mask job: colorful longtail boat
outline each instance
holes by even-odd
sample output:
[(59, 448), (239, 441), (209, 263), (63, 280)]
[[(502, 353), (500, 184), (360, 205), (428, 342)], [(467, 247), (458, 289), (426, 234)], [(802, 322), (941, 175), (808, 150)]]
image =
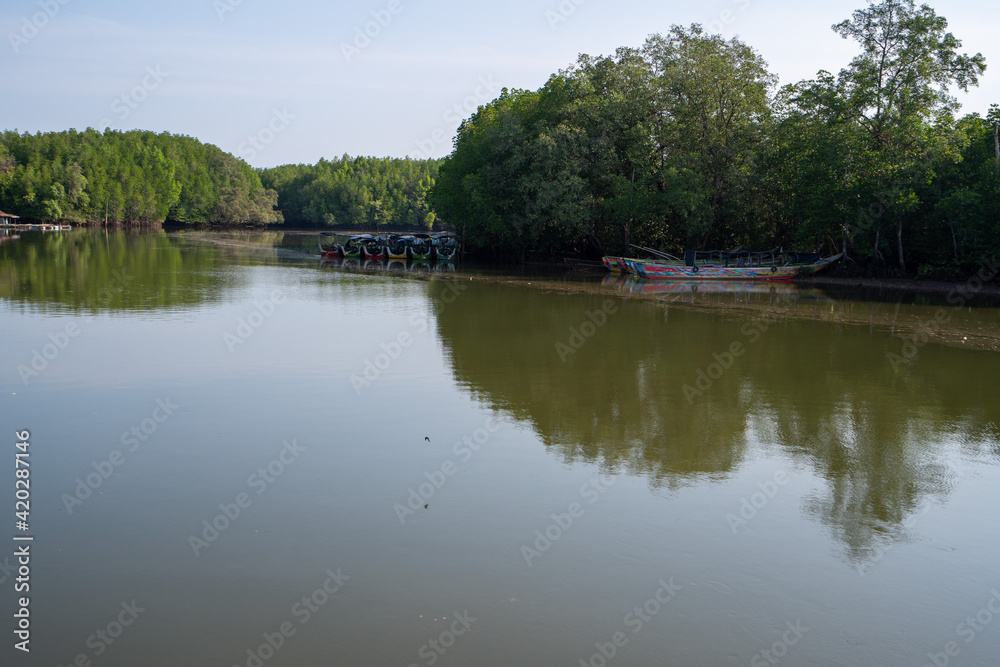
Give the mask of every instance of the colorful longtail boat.
[(761, 253), (739, 252), (703, 252), (687, 251), (684, 262), (628, 259), (624, 260), (630, 270), (640, 277), (649, 279), (684, 280), (775, 280), (785, 281), (819, 272), (840, 260), (842, 253), (824, 258), (817, 254), (810, 254), (767, 252)]
[(458, 239), (450, 234), (437, 234), (431, 237), (431, 246), (433, 250), (435, 259), (445, 261), (450, 261), (454, 259), (458, 250)]
[(385, 240), (385, 247), (389, 260), (404, 260), (409, 258), (409, 239), (412, 237), (389, 234)]
[(364, 254), (365, 260), (384, 260), (386, 257), (386, 252), (384, 240), (383, 236), (374, 237), (370, 235), (365, 235), (368, 237), (363, 240), (361, 244)]
[(431, 237), (426, 234), (414, 234), (410, 242), (410, 255), (412, 260), (428, 260), (432, 259), (434, 250)]

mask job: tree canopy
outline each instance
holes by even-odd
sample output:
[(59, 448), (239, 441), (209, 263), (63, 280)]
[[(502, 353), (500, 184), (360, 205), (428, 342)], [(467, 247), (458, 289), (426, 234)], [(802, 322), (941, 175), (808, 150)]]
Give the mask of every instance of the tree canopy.
[(32, 134), (6, 131), (0, 136), (0, 207), (25, 217), (82, 222), (108, 220), (132, 225), (168, 221), (182, 223), (250, 223), (267, 224), (281, 222), (281, 213), (273, 209), (278, 195), (263, 188), (259, 175), (251, 166), (216, 147), (186, 136), (140, 131), (89, 130)]
[(214, 225), (286, 223), (302, 227), (415, 228), (444, 223), (462, 234), (467, 249), (491, 256), (632, 254), (633, 243), (678, 254), (686, 248), (779, 247), (808, 251), (845, 252), (852, 267), (877, 275), (915, 273), (948, 278), (975, 272), (984, 258), (1000, 252), (1000, 105), (956, 119), (959, 105), (952, 92), (976, 86), (987, 67), (982, 54), (967, 55), (941, 15), (913, 0), (872, 0), (832, 29), (858, 45), (857, 55), (836, 74), (821, 69), (813, 78), (779, 88), (763, 57), (742, 41), (710, 34), (697, 24), (650, 36), (641, 47), (621, 47), (608, 57), (583, 55), (536, 90), (507, 89), (460, 124), (451, 154), (444, 161), (350, 156), (261, 170), (191, 137), (145, 132), (95, 131), (0, 135), (0, 208), (27, 217), (76, 221), (167, 222)]
[(986, 65), (983, 56), (963, 53), (945, 18), (911, 0), (884, 0), (860, 10), (832, 29), (859, 44), (859, 54), (837, 75), (821, 70), (813, 79), (776, 89), (776, 79), (758, 53), (741, 41), (708, 34), (698, 25), (672, 28), (666, 35), (652, 35), (641, 48), (619, 48), (613, 56), (581, 56), (575, 64), (557, 73), (538, 91), (507, 90), (460, 125), (453, 153), (441, 164), (439, 181), (429, 195), (436, 212), (455, 228), (465, 229), (467, 246), (501, 255), (522, 256), (528, 252), (631, 253), (630, 243), (653, 246), (675, 253), (689, 247), (794, 247), (805, 250), (847, 251), (865, 270), (887, 275), (893, 271), (948, 275), (974, 271), (983, 256), (1000, 250), (998, 167), (1000, 158), (1000, 108), (995, 105), (985, 119), (974, 113), (956, 120), (957, 101), (950, 91), (977, 85)]
[(324, 226), (377, 228), (381, 226), (406, 227), (431, 227), (435, 221), (435, 215), (430, 209), (425, 197), (437, 178), (437, 161), (386, 158), (354, 157), (346, 156), (332, 160), (321, 159), (316, 165), (286, 165), (260, 171), (264, 186), (278, 192), (277, 205), (283, 212), (287, 223), (299, 226)]

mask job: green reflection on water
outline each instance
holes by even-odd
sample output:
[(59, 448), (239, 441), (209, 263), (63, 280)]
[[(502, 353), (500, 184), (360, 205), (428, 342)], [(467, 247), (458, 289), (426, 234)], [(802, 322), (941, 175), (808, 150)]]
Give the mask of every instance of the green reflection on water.
[(95, 231), (80, 230), (66, 233), (26, 232), (16, 241), (10, 241), (0, 246), (0, 298), (42, 309), (67, 310), (71, 312), (128, 311), (196, 306), (206, 301), (216, 301), (225, 283), (216, 270), (222, 263), (219, 251), (208, 245), (194, 249), (181, 239), (159, 232)]
[[(826, 485), (808, 496), (802, 511), (829, 528), (855, 563), (869, 562), (884, 544), (906, 537), (907, 521), (929, 502), (944, 502), (952, 489), (955, 463), (966, 456), (1000, 461), (1000, 408), (995, 399), (1000, 308), (948, 309), (949, 325), (937, 329), (911, 362), (894, 368), (886, 354), (901, 351), (899, 332), (921, 332), (943, 305), (829, 298), (823, 291), (781, 285), (738, 288), (652, 284), (630, 285), (617, 280), (583, 284), (476, 276), (474, 280), (449, 276), (423, 282), (454, 379), (480, 402), (531, 424), (547, 449), (567, 463), (597, 464), (606, 471), (645, 476), (655, 488), (671, 489), (729, 478), (763, 452), (811, 472)], [(66, 234), (29, 233), (0, 247), (0, 299), (44, 310), (147, 312), (223, 301), (243, 273), (226, 270), (231, 266), (293, 264), (319, 268), (312, 250), (316, 235), (241, 232), (183, 234), (79, 231)], [(324, 266), (316, 274), (326, 296), (343, 301), (346, 291), (369, 300), (399, 291), (393, 280), (362, 275), (331, 283), (320, 278), (337, 267)]]
[[(654, 486), (669, 489), (729, 475), (761, 449), (788, 459), (790, 465), (806, 467), (826, 482), (826, 489), (810, 496), (803, 510), (830, 528), (855, 562), (869, 561), (885, 541), (904, 538), (904, 523), (927, 502), (945, 499), (951, 488), (952, 460), (964, 455), (1000, 458), (1000, 413), (993, 378), (1000, 377), (1000, 356), (988, 351), (929, 344), (911, 364), (896, 370), (885, 356), (896, 344), (889, 329), (816, 320), (814, 294), (785, 296), (784, 288), (739, 296), (740, 308), (711, 308), (623, 299), (617, 295), (569, 294), (523, 286), (471, 282), (459, 300), (439, 313), (438, 328), (457, 380), (482, 402), (531, 423), (546, 446), (566, 462), (594, 462), (606, 469), (647, 476)], [(919, 319), (924, 316), (906, 307), (901, 317)], [(613, 311), (601, 326), (599, 311)]]

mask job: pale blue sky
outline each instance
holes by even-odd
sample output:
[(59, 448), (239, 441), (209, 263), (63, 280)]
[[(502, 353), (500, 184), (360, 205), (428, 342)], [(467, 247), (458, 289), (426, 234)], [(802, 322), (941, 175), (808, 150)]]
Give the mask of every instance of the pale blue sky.
[[(450, 0), (365, 0), (354, 3), (258, 0), (185, 0), (142, 2), (119, 0), (4, 0), (0, 14), (1, 128), (32, 132), (87, 127), (137, 128), (191, 135), (245, 158), (256, 167), (305, 162), (347, 154), (446, 156), (459, 119), (496, 95), (500, 87), (538, 89), (552, 73), (574, 62), (579, 54), (610, 54), (619, 46), (640, 46), (648, 34), (697, 21), (729, 36), (737, 35), (761, 53), (784, 84), (812, 77), (819, 68), (837, 72), (857, 51), (829, 28), (865, 4), (863, 0), (835, 0), (810, 4), (780, 0), (713, 0), (698, 4), (668, 0), (554, 0), (472, 4)], [(1000, 6), (996, 2), (930, 2), (963, 42), (963, 51), (984, 53), (990, 66), (977, 89), (960, 97), (966, 111), (984, 114), (990, 103), (1000, 102)], [(344, 48), (367, 23), (377, 35), (362, 49), (345, 55)]]

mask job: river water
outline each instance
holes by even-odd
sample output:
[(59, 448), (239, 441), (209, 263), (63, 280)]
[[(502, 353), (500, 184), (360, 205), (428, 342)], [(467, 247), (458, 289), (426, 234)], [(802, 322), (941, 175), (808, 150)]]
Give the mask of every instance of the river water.
[(950, 298), (834, 292), (790, 285), (688, 285), (400, 264), (387, 269), (321, 264), (314, 250), (318, 236), (303, 233), (29, 233), (0, 245), (0, 369), (6, 535), (14, 537), (16, 431), (30, 431), (30, 656), (15, 649), (17, 541), (0, 548), (0, 607), (8, 620), (3, 665), (401, 665), (993, 665), (1000, 651), (1000, 308), (976, 295), (977, 283)]

